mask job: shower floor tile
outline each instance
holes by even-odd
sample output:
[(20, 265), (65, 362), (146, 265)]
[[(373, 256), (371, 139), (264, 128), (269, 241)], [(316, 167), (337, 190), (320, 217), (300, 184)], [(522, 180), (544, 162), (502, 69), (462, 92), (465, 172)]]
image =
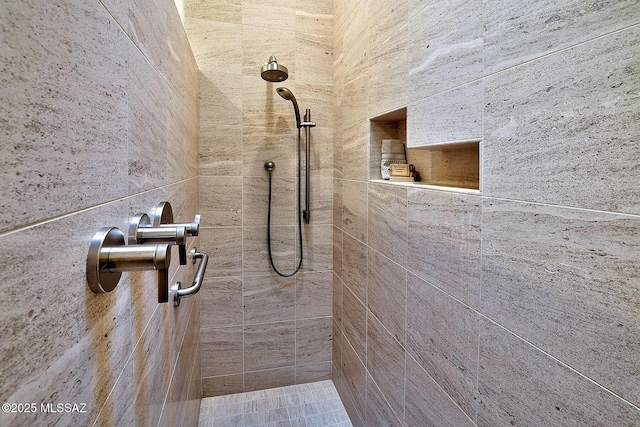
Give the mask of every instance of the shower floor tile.
[(331, 426), (342, 427), (351, 427), (352, 425), (335, 387), (331, 380), (229, 395), (201, 399), (201, 406), (199, 427), (327, 427)]

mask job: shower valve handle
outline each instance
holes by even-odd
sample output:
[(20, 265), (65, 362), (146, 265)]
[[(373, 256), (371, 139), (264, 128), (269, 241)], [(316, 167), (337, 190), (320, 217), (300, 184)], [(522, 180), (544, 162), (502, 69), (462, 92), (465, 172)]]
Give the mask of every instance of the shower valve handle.
[(89, 288), (96, 293), (105, 293), (113, 291), (117, 285), (123, 272), (156, 270), (158, 274), (158, 303), (168, 302), (168, 271), (170, 263), (171, 254), (169, 245), (164, 243), (139, 245), (125, 245), (124, 234), (116, 227), (103, 227), (93, 236), (87, 257), (86, 270), (86, 275)]
[(199, 229), (201, 217), (202, 215), (196, 214), (192, 223), (183, 223), (161, 224), (158, 226), (163, 227), (184, 227), (188, 236), (196, 237), (199, 233)]
[(180, 265), (186, 265), (187, 261), (186, 250), (186, 245), (187, 231), (185, 226), (177, 224), (169, 226), (152, 226), (149, 216), (143, 213), (137, 213), (130, 221), (128, 243), (131, 245), (150, 243), (166, 243), (178, 245), (179, 251)]

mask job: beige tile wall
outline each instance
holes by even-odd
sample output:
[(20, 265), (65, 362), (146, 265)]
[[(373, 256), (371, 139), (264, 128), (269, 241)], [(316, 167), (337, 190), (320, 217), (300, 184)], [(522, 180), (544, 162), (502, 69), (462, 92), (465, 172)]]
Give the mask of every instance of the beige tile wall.
[[(177, 220), (190, 220), (198, 209), (198, 82), (197, 68), (173, 1), (88, 2), (55, 0), (47, 2), (2, 2), (0, 17), (2, 36), (0, 87), (0, 126), (4, 138), (0, 149), (2, 206), (0, 210), (0, 356), (2, 360), (0, 398), (3, 403), (36, 403), (36, 413), (0, 413), (0, 425), (176, 425), (197, 423), (200, 397), (199, 296), (186, 301), (177, 309), (170, 304), (158, 305), (156, 272), (127, 272), (113, 293), (96, 295), (89, 290), (85, 277), (85, 263), (91, 238), (102, 226), (117, 226), (126, 233), (129, 218), (138, 211), (149, 211), (161, 200), (170, 200)], [(84, 412), (42, 413), (39, 404), (85, 403)], [(189, 281), (195, 270), (171, 265), (171, 280)]]
[[(640, 263), (638, 200), (640, 153), (638, 139), (640, 74), (637, 67), (640, 8), (638, 2), (538, 1), (526, 6), (516, 1), (397, 1), (334, 1), (334, 231), (333, 236), (334, 306), (333, 377), (354, 425), (461, 426), (558, 425), (640, 425)], [(474, 138), (482, 139), (481, 194), (467, 194), (368, 182), (370, 151), (369, 119), (406, 106), (408, 143), (418, 145)]]
[[(247, 0), (232, 2), (207, 2), (192, 0), (185, 2), (185, 25), (200, 71), (200, 208), (203, 216), (202, 245), (212, 256), (202, 295), (201, 317), (203, 394), (207, 396), (281, 386), (331, 377), (333, 233), (333, 104), (332, 6), (330, 0), (314, 1), (289, 0), (278, 2)], [(311, 224), (304, 226), (304, 260), (301, 272), (292, 278), (281, 279), (271, 270), (267, 248), (268, 177), (263, 165), (266, 160), (274, 161), (272, 215), (272, 241), (274, 262), (281, 271), (290, 272), (296, 268), (299, 250), (297, 227), (297, 175), (296, 130), (292, 104), (278, 96), (275, 89), (281, 85), (294, 92), (302, 113), (309, 107), (317, 127), (312, 129), (311, 154)], [(289, 70), (289, 79), (280, 84), (266, 82), (260, 78), (260, 69), (272, 54)]]

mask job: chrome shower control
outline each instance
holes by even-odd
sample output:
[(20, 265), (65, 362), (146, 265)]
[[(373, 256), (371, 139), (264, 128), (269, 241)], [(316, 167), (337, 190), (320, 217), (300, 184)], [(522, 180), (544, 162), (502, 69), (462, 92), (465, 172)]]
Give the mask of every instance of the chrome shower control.
[(154, 227), (164, 227), (181, 226), (185, 227), (188, 235), (193, 237), (198, 236), (201, 217), (198, 213), (194, 217), (194, 221), (190, 223), (173, 223), (174, 220), (172, 208), (169, 202), (162, 202), (152, 211), (152, 223)]
[(148, 215), (143, 213), (138, 213), (130, 220), (128, 241), (129, 245), (135, 245), (149, 243), (166, 243), (178, 245), (180, 261), (180, 265), (186, 265), (187, 261), (186, 252), (186, 243), (187, 233), (186, 229), (183, 225), (173, 224), (170, 226), (152, 226), (151, 221)]
[(113, 291), (117, 285), (123, 272), (158, 270), (158, 303), (168, 302), (168, 271), (170, 263), (170, 248), (168, 244), (151, 244), (126, 246), (124, 235), (117, 227), (103, 227), (93, 236), (88, 253), (86, 267), (86, 275), (89, 288), (96, 293), (105, 293)]

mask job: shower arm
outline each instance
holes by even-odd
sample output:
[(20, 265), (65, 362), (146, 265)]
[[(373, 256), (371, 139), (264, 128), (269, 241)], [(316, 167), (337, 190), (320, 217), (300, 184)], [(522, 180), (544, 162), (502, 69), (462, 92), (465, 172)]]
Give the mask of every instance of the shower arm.
[(303, 212), (303, 217), (306, 224), (310, 224), (310, 196), (309, 198), (310, 190), (310, 145), (311, 127), (315, 127), (317, 124), (311, 121), (311, 114), (310, 109), (306, 109), (304, 117), (304, 121), (300, 125), (300, 127), (304, 127), (305, 129), (306, 158), (305, 163), (306, 167), (305, 170), (305, 209)]

